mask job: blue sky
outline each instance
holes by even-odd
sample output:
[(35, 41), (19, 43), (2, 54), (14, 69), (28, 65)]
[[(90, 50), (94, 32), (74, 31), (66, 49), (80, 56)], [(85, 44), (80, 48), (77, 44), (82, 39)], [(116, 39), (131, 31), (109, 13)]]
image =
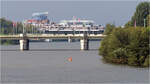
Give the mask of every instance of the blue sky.
[(61, 20), (68, 19), (72, 19), (72, 16), (75, 16), (81, 19), (87, 19), (94, 20), (97, 24), (101, 24), (104, 25), (108, 23), (113, 23), (116, 25), (124, 25), (131, 17), (136, 9), (136, 7), (141, 0), (93, 0), (95, 1), (89, 0), (82, 0), (78, 1), (72, 0), (69, 1), (65, 0), (56, 0), (58, 1), (50, 0), (51, 1), (45, 0), (30, 0), (32, 1), (26, 0), (19, 0), (21, 1), (15, 0), (5, 0), (7, 1), (2, 0), (1, 3), (1, 17), (5, 17), (8, 19), (15, 21), (22, 21), (22, 20), (31, 18), (32, 13), (37, 12), (43, 12), (48, 11), (49, 13), (48, 18), (53, 21), (58, 22)]

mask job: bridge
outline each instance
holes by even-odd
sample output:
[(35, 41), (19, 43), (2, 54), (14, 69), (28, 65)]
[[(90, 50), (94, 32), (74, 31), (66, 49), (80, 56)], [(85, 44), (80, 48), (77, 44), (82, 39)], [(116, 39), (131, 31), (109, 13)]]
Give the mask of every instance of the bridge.
[(49, 39), (53, 38), (62, 39), (68, 39), (69, 43), (71, 40), (71, 39), (75, 39), (76, 38), (80, 39), (80, 49), (83, 50), (88, 50), (89, 48), (89, 39), (98, 39), (103, 38), (107, 35), (100, 34), (94, 35), (96, 34), (88, 34), (82, 33), (84, 34), (66, 34), (68, 35), (62, 34), (24, 34), (10, 35), (0, 35), (0, 39), (3, 40), (19, 40), (20, 44), (20, 49), (21, 51), (25, 50), (29, 50), (29, 40), (36, 39)]

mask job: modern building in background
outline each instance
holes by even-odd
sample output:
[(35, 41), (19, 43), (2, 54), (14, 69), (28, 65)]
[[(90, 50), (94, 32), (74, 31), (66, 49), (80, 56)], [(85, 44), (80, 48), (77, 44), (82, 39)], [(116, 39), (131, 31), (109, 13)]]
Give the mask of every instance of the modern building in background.
[(39, 24), (37, 25), (44, 24), (48, 24), (49, 22), (48, 16), (48, 12), (41, 12), (37, 13), (33, 13), (32, 15), (32, 18), (27, 20), (26, 21), (27, 24), (31, 24), (35, 25)]
[(65, 27), (93, 27), (94, 25), (94, 21), (90, 20), (82, 20), (78, 19), (75, 19), (71, 20), (64, 20), (60, 21), (59, 25), (61, 25)]

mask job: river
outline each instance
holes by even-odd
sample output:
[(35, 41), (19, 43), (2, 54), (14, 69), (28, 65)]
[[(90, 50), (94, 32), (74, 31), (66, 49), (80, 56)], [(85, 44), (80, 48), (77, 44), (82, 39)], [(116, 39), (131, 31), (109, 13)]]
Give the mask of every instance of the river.
[[(100, 43), (99, 41), (91, 41), (90, 40), (89, 45), (90, 50), (88, 51), (80, 51), (80, 43), (78, 42), (74, 42), (70, 43), (66, 42), (30, 42), (30, 50), (28, 51), (19, 51), (19, 45), (17, 45), (1, 46), (1, 78), (3, 83), (19, 83), (17, 84), (26, 83), (37, 83), (41, 84), (46, 83), (53, 83), (51, 84), (58, 83), (149, 83), (149, 69), (147, 68), (139, 68), (127, 66), (119, 65), (114, 65), (102, 62), (102, 57), (98, 55), (98, 50)], [(72, 62), (67, 60), (70, 57), (72, 57)]]

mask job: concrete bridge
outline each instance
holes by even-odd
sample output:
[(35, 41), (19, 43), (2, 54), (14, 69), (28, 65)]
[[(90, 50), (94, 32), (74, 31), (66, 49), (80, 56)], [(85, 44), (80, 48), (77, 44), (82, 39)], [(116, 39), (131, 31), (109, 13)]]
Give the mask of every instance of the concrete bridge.
[(62, 34), (19, 34), (17, 35), (0, 35), (0, 39), (3, 40), (8, 40), (6, 39), (11, 40), (21, 40), (19, 41), (20, 43), (20, 49), (21, 51), (25, 50), (29, 50), (29, 40), (36, 39), (47, 39), (56, 38), (60, 39), (65, 38), (63, 39), (68, 39), (69, 42), (71, 42), (71, 39), (79, 38), (80, 40), (80, 49), (83, 50), (88, 50), (89, 48), (89, 39), (98, 39), (103, 38), (106, 36), (102, 34), (96, 34), (98, 35), (92, 34), (66, 34), (68, 35)]

